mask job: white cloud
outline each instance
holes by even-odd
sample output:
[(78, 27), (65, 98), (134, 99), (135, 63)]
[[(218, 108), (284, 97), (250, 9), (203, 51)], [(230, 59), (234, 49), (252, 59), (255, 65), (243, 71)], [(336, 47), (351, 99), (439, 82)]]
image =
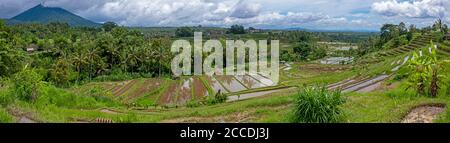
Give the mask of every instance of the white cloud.
[[(88, 19), (98, 22), (113, 21), (123, 25), (132, 26), (183, 26), (187, 25), (224, 26), (228, 27), (233, 24), (242, 24), (246, 26), (269, 28), (275, 27), (280, 28), (299, 27), (323, 29), (324, 28), (332, 28), (339, 29), (343, 27), (350, 27), (355, 29), (359, 27), (367, 28), (361, 24), (368, 23), (363, 17), (348, 18), (341, 12), (344, 6), (349, 9), (355, 7), (350, 4), (357, 3), (356, 8), (360, 8), (360, 0), (351, 0), (342, 2), (331, 0), (315, 0), (313, 4), (308, 0), (207, 0), (93, 0), (47, 0), (46, 5), (52, 7), (62, 7), (79, 15)], [(0, 16), (8, 18), (41, 2), (41, 0), (25, 0), (21, 1), (13, 0), (2, 0), (0, 3)], [(340, 9), (335, 6), (344, 5)]]
[(241, 0), (235, 7), (233, 12), (231, 15), (232, 17), (241, 18), (251, 18), (259, 15), (260, 14), (261, 4), (257, 3), (251, 3)]
[(100, 17), (106, 20), (112, 20), (124, 25), (137, 26), (177, 26), (192, 25), (221, 26), (229, 26), (233, 24), (242, 24), (248, 26), (271, 27), (275, 26), (288, 27), (292, 26), (297, 27), (320, 25), (328, 26), (334, 24), (348, 25), (349, 24), (357, 25), (358, 23), (353, 22), (341, 17), (333, 17), (322, 13), (300, 12), (287, 12), (283, 13), (271, 11), (261, 11), (262, 4), (256, 2), (232, 0), (219, 1), (209, 0), (155, 0), (151, 1), (143, 0), (116, 0), (114, 1), (109, 1), (88, 10), (84, 10), (81, 14), (90, 17)]
[(448, 18), (450, 15), (448, 15), (450, 12), (450, 0), (425, 0), (411, 1), (413, 2), (407, 1), (399, 2), (396, 0), (390, 0), (388, 1), (377, 2), (372, 5), (372, 10), (377, 13), (387, 16), (396, 16), (412, 18)]

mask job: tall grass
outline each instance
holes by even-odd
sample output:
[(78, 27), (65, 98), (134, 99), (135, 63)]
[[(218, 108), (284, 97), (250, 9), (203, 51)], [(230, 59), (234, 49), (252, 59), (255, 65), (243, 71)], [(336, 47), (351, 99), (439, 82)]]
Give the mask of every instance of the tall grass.
[(327, 123), (338, 122), (342, 119), (341, 112), (342, 112), (339, 106), (345, 102), (341, 95), (341, 91), (329, 91), (324, 87), (314, 86), (316, 87), (307, 87), (300, 91), (298, 93), (295, 97), (294, 105), (294, 109), (293, 113), (292, 122), (301, 123)]
[(8, 115), (7, 111), (1, 108), (0, 109), (0, 123), (9, 123), (13, 122), (13, 118), (9, 113)]

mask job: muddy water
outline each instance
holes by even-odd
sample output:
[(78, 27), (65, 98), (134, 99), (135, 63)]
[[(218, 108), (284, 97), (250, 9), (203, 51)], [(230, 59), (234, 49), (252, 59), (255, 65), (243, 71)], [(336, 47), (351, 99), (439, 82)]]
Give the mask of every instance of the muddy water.
[(321, 64), (328, 64), (335, 65), (343, 63), (348, 63), (352, 62), (354, 58), (352, 57), (331, 57), (320, 61)]
[(182, 82), (179, 92), (179, 96), (177, 98), (177, 102), (175, 103), (180, 104), (184, 104), (191, 99), (192, 99), (192, 86), (191, 86), (193, 82), (193, 78), (188, 78), (190, 79), (184, 79)]
[(244, 84), (247, 88), (252, 89), (259, 88), (267, 86), (265, 85), (253, 78), (247, 75), (239, 75), (234, 77), (240, 82)]
[[(403, 62), (401, 62), (401, 60), (400, 60), (396, 63), (401, 65), (398, 65), (391, 70), (392, 71), (394, 72), (397, 71), (408, 62), (409, 58), (409, 56), (406, 56), (403, 60)], [(392, 63), (391, 65), (393, 65)]]
[(215, 78), (224, 85), (226, 89), (227, 89), (231, 92), (237, 92), (245, 90), (248, 90), (232, 76), (216, 76)]
[(259, 74), (255, 74), (257, 75), (251, 75), (251, 76), (259, 81), (263, 84), (267, 86), (276, 86), (277, 84), (275, 83), (270, 79)]
[(346, 85), (350, 83), (357, 81), (352, 79), (350, 80), (348, 80), (334, 84), (329, 86), (328, 89), (335, 89), (340, 88), (344, 85)]
[(143, 85), (139, 88), (130, 93), (127, 99), (127, 100), (131, 100), (143, 96), (148, 93), (155, 90), (159, 89), (160, 87), (165, 81), (161, 79), (148, 79), (144, 81)]
[(376, 83), (371, 85), (358, 90), (357, 92), (364, 93), (371, 92), (379, 88), (382, 84), (382, 82), (378, 82)]
[(173, 82), (164, 93), (159, 99), (159, 104), (165, 105), (163, 104), (168, 104), (172, 103), (175, 99), (177, 95), (177, 92), (180, 86), (179, 87), (179, 82), (177, 81), (175, 82)]
[(208, 96), (208, 91), (206, 87), (204, 85), (202, 81), (199, 77), (195, 77), (193, 81), (194, 95), (197, 98), (195, 99), (200, 99), (206, 96)]
[(252, 93), (242, 94), (239, 96), (235, 95), (233, 96), (229, 96), (227, 102), (231, 102), (235, 101), (248, 99), (253, 98), (264, 96), (272, 93), (284, 91), (292, 89), (293, 88), (286, 88), (288, 89), (284, 88), (286, 89), (278, 89), (266, 91), (256, 92)]
[(214, 78), (210, 76), (205, 76), (205, 78), (216, 94), (217, 93), (220, 91), (222, 93), (228, 93), (226, 89)]
[(374, 78), (364, 81), (357, 83), (353, 85), (348, 88), (345, 89), (341, 92), (350, 92), (355, 91), (360, 89), (371, 85), (381, 81), (389, 77), (389, 75), (382, 75), (378, 76)]

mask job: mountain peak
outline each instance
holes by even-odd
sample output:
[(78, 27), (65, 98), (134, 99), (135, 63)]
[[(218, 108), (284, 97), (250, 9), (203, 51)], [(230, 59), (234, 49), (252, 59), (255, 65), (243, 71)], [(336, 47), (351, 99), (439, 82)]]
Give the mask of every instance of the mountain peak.
[(67, 23), (72, 26), (90, 27), (94, 27), (99, 25), (99, 24), (83, 18), (66, 10), (62, 8), (56, 7), (48, 7), (42, 4), (39, 4), (32, 8), (31, 8), (24, 12), (8, 20), (8, 23), (12, 24), (29, 23), (38, 23), (47, 24), (53, 22), (62, 22)]

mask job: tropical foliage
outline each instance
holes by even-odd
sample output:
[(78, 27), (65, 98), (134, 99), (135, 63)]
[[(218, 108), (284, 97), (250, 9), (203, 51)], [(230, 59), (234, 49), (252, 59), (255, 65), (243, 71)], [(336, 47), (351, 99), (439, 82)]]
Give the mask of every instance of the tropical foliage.
[(440, 88), (439, 86), (444, 76), (439, 73), (443, 64), (449, 61), (439, 61), (437, 57), (435, 46), (432, 41), (426, 51), (427, 52), (420, 51), (420, 53), (414, 52), (413, 53), (414, 58), (410, 60), (408, 66), (410, 71), (408, 80), (409, 84), (409, 88), (413, 88), (419, 95), (429, 95), (433, 97), (437, 96)]
[(169, 50), (170, 40), (163, 38), (146, 39), (139, 31), (117, 26), (117, 24), (110, 22), (105, 23), (101, 28), (89, 28), (71, 27), (64, 23), (51, 23), (46, 25), (36, 24), (32, 24), (7, 26), (1, 21), (0, 26), (0, 76), (5, 77), (9, 77), (22, 69), (27, 63), (30, 68), (35, 68), (43, 78), (42, 80), (54, 83), (59, 86), (67, 86), (71, 83), (79, 83), (83, 81), (88, 81), (100, 76), (107, 76), (118, 72), (134, 74), (135, 73), (145, 77), (162, 76), (169, 75), (169, 65), (172, 55)]
[(292, 120), (293, 122), (302, 123), (324, 123), (337, 122), (341, 120), (342, 114), (341, 108), (339, 106), (345, 102), (342, 96), (340, 91), (329, 91), (324, 87), (314, 86), (316, 87), (307, 87), (300, 91), (295, 97), (294, 106), (294, 110)]

